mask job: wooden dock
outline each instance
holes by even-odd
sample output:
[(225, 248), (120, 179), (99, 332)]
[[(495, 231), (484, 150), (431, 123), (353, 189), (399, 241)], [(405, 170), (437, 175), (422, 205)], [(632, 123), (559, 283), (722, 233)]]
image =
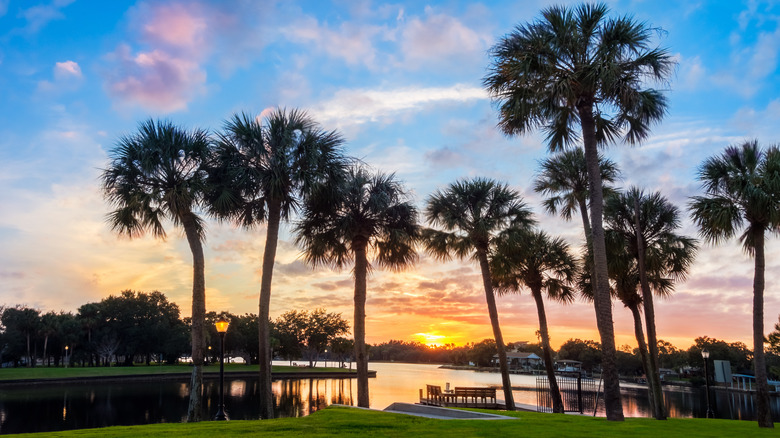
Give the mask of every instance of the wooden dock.
[(440, 386), (432, 385), (426, 385), (425, 394), (420, 388), (420, 404), (433, 406), (446, 407), (471, 408), (494, 409), (501, 409), (506, 406), (497, 402), (496, 395), (496, 388), (486, 387), (455, 387), (453, 391), (442, 390)]

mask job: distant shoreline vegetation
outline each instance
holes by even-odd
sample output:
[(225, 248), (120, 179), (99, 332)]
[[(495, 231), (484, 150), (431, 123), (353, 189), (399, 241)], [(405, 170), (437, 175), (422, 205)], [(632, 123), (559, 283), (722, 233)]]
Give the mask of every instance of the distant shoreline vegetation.
[[(118, 295), (81, 306), (77, 312), (43, 312), (24, 306), (4, 306), (0, 312), (0, 342), (2, 346), (0, 380), (19, 379), (78, 378), (84, 376), (126, 375), (189, 372), (182, 360), (189, 350), (189, 318), (180, 318), (178, 306), (168, 301), (163, 293), (125, 291)], [(350, 329), (340, 315), (319, 309), (314, 311), (289, 311), (271, 322), (275, 358), (289, 361), (289, 367), (274, 367), (273, 373), (350, 372), (354, 367), (352, 340), (341, 336)], [(495, 342), (488, 339), (459, 346), (453, 344), (429, 345), (414, 341), (391, 340), (369, 346), (369, 361), (419, 363), (473, 367), (494, 368)], [(743, 342), (730, 342), (701, 336), (685, 351), (663, 340), (659, 341), (660, 367), (694, 382), (702, 380), (701, 350), (706, 347), (714, 357), (730, 362), (734, 372), (749, 373), (752, 367), (752, 351)], [(228, 357), (241, 358), (246, 364), (228, 364), (227, 371), (231, 373), (255, 373), (257, 360), (257, 316), (253, 314), (238, 315), (210, 312), (207, 316), (207, 361), (212, 364), (217, 363), (218, 339), (213, 323), (219, 316), (227, 317), (231, 322), (225, 342)], [(555, 360), (578, 360), (586, 372), (598, 371), (601, 359), (600, 344), (591, 340), (570, 339), (553, 353)], [(625, 379), (641, 378), (643, 371), (638, 351), (626, 345), (619, 349), (617, 358), (620, 375)], [(509, 351), (522, 351), (542, 355), (541, 343), (516, 342), (507, 344)], [(780, 356), (770, 348), (767, 358), (772, 379), (780, 379)], [(509, 364), (513, 370), (531, 371), (532, 366), (518, 362)], [(311, 368), (324, 361), (334, 368)], [(214, 366), (204, 369), (209, 374)], [(779, 328), (772, 338), (778, 338)]]

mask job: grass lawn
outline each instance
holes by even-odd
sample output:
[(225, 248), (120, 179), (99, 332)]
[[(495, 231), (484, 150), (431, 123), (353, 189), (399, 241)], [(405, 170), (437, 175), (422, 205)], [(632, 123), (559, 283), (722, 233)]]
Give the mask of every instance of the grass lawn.
[(163, 424), (54, 432), (39, 435), (69, 437), (144, 437), (148, 436), (185, 437), (205, 437), (246, 435), (268, 437), (328, 437), (332, 436), (427, 437), (506, 437), (515, 436), (539, 438), (544, 437), (722, 437), (780, 437), (780, 429), (766, 430), (759, 429), (755, 422), (709, 419), (671, 419), (664, 421), (641, 418), (632, 418), (622, 422), (609, 422), (602, 418), (567, 415), (558, 415), (527, 412), (505, 414), (520, 417), (520, 420), (436, 420), (402, 415), (332, 406), (307, 417), (256, 421), (205, 422), (193, 424)]
[[(79, 378), (139, 375), (160, 374), (191, 373), (191, 365), (136, 365), (131, 367), (77, 367), (63, 368), (47, 367), (25, 368), (6, 368), (0, 369), (0, 381), (5, 381), (27, 379), (46, 379)], [(273, 366), (272, 373), (294, 373), (298, 374), (317, 373), (328, 373), (350, 371), (340, 368), (316, 368), (285, 366)], [(230, 364), (225, 364), (225, 373), (236, 372), (259, 372), (258, 365)], [(219, 364), (204, 366), (204, 371), (208, 373), (219, 373)]]

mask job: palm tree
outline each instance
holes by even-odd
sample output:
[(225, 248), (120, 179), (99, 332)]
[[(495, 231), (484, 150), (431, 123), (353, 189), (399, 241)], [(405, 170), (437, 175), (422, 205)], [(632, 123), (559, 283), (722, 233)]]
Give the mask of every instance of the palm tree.
[(480, 266), (489, 315), (496, 344), (507, 410), (514, 410), (514, 403), (504, 343), (500, 328), (489, 263), (489, 259), (494, 253), (499, 233), (511, 227), (519, 229), (531, 226), (534, 222), (531, 211), (521, 199), (519, 194), (505, 185), (489, 179), (476, 178), (471, 180), (461, 180), (451, 184), (444, 190), (438, 190), (428, 198), (425, 213), (428, 223), (443, 230), (428, 229), (423, 232), (423, 239), (428, 253), (443, 261), (449, 260), (453, 255), (460, 259), (468, 257), (477, 261)]
[(693, 219), (703, 237), (714, 244), (730, 239), (744, 226), (744, 231), (740, 237), (744, 251), (754, 258), (753, 309), (754, 366), (757, 385), (757, 418), (760, 427), (773, 427), (770, 408), (764, 345), (764, 328), (765, 247), (766, 231), (777, 232), (780, 225), (780, 150), (776, 145), (761, 151), (756, 140), (737, 146), (729, 146), (722, 155), (708, 158), (699, 169), (699, 179), (703, 184), (706, 196), (692, 198), (690, 205)]
[[(647, 379), (652, 390), (656, 419), (666, 419), (666, 414), (663, 399), (658, 364), (658, 351), (653, 296), (648, 279), (648, 271), (657, 274), (674, 274), (678, 277), (684, 277), (695, 255), (697, 249), (696, 240), (677, 235), (675, 231), (681, 226), (679, 210), (658, 192), (647, 195), (638, 188), (632, 187), (623, 193), (618, 193), (607, 198), (604, 209), (606, 226), (620, 235), (627, 248), (629, 255), (635, 259), (642, 293), (642, 301), (647, 329), (647, 340), (649, 355)], [(676, 263), (681, 264), (680, 269), (657, 272), (666, 265)]]
[(192, 357), (193, 365), (187, 421), (199, 421), (201, 416), (202, 370), (204, 360), (205, 288), (203, 243), (205, 232), (203, 219), (196, 212), (205, 190), (206, 176), (203, 166), (210, 154), (211, 142), (207, 132), (199, 129), (187, 131), (167, 121), (155, 121), (150, 119), (140, 124), (136, 134), (121, 137), (116, 146), (109, 154), (111, 164), (102, 172), (102, 186), (107, 200), (116, 209), (109, 214), (107, 220), (111, 228), (117, 233), (135, 238), (150, 232), (154, 237), (165, 239), (164, 221), (169, 220), (176, 226), (183, 227), (193, 258), (192, 341)]
[(577, 263), (569, 251), (568, 245), (560, 238), (552, 238), (542, 231), (532, 231), (511, 229), (501, 235), (494, 255), (491, 261), (491, 271), (494, 277), (493, 281), (499, 293), (510, 292), (520, 292), (522, 287), (527, 287), (530, 291), (537, 308), (545, 367), (549, 381), (554, 413), (564, 413), (564, 406), (555, 375), (547, 321), (542, 293), (546, 292), (548, 298), (559, 302), (568, 303), (574, 301), (574, 290), (572, 286), (577, 270)]
[(262, 418), (273, 418), (273, 397), (271, 385), (271, 355), (269, 317), (272, 278), (281, 221), (288, 221), (314, 185), (325, 180), (336, 178), (343, 170), (342, 148), (344, 140), (336, 131), (324, 132), (304, 111), (276, 109), (263, 120), (244, 113), (235, 115), (225, 123), (224, 132), (220, 134), (214, 158), (209, 169), (209, 179), (213, 188), (208, 197), (208, 204), (212, 214), (251, 229), (262, 223), (267, 225), (259, 299), (259, 339), (260, 401)]
[[(628, 241), (624, 234), (612, 229), (606, 229), (607, 250), (609, 255), (609, 276), (613, 283), (613, 290), (616, 297), (631, 311), (634, 322), (635, 337), (649, 385), (648, 392), (650, 404), (654, 417), (661, 419), (665, 418), (661, 386), (659, 380), (655, 380), (651, 377), (658, 373), (657, 356), (653, 365), (648, 345), (650, 340), (646, 341), (640, 311), (643, 305), (643, 294), (637, 293), (642, 283), (640, 279), (640, 264), (638, 256), (630, 251), (631, 246), (636, 247), (636, 239)], [(674, 283), (686, 277), (695, 256), (697, 247), (694, 240), (671, 233), (656, 239), (653, 245), (648, 247), (646, 253), (646, 286), (661, 297), (669, 297), (674, 290)]]
[(352, 167), (341, 184), (320, 186), (305, 202), (301, 220), (295, 228), (297, 235), (296, 242), (303, 247), (305, 261), (312, 266), (327, 265), (341, 269), (354, 263), (354, 344), (358, 381), (358, 407), (369, 407), (368, 369), (368, 358), (365, 340), (365, 307), (367, 291), (367, 276), (371, 266), (368, 259), (371, 254), (376, 264), (387, 269), (398, 271), (410, 266), (417, 260), (417, 254), (414, 247), (419, 238), (420, 231), (417, 221), (417, 210), (411, 202), (402, 186), (392, 174), (372, 174), (362, 167)]
[(494, 60), (483, 83), (499, 107), (499, 126), (506, 135), (525, 134), (537, 128), (544, 129), (549, 149), (553, 152), (565, 149), (582, 141), (588, 169), (595, 280), (594, 304), (603, 353), (602, 367), (605, 385), (605, 403), (607, 419), (621, 421), (623, 417), (617, 369), (615, 363), (615, 345), (602, 218), (603, 202), (602, 184), (598, 156), (598, 147), (612, 143), (620, 137), (631, 145), (648, 137), (650, 125), (662, 118), (666, 109), (666, 99), (658, 90), (642, 88), (645, 79), (662, 81), (669, 77), (674, 63), (667, 50), (649, 47), (654, 29), (629, 17), (607, 18), (608, 8), (603, 4), (584, 4), (571, 9), (564, 6), (553, 6), (542, 11), (542, 17), (529, 24), (519, 26), (490, 49)]

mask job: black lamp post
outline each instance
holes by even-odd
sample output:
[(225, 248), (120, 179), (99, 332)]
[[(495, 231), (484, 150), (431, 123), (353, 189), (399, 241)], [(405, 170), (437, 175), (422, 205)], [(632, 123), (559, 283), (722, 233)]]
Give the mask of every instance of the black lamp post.
[(701, 353), (704, 360), (705, 374), (706, 400), (706, 404), (707, 408), (706, 413), (706, 418), (714, 418), (714, 413), (711, 407), (710, 400), (710, 387), (709, 370), (708, 363), (710, 354), (708, 350), (704, 348)]
[(224, 337), (230, 323), (222, 317), (215, 323), (216, 329), (220, 336), (220, 345), (221, 349), (220, 356), (220, 377), (219, 400), (219, 410), (214, 419), (217, 421), (224, 421), (228, 420), (224, 407)]

